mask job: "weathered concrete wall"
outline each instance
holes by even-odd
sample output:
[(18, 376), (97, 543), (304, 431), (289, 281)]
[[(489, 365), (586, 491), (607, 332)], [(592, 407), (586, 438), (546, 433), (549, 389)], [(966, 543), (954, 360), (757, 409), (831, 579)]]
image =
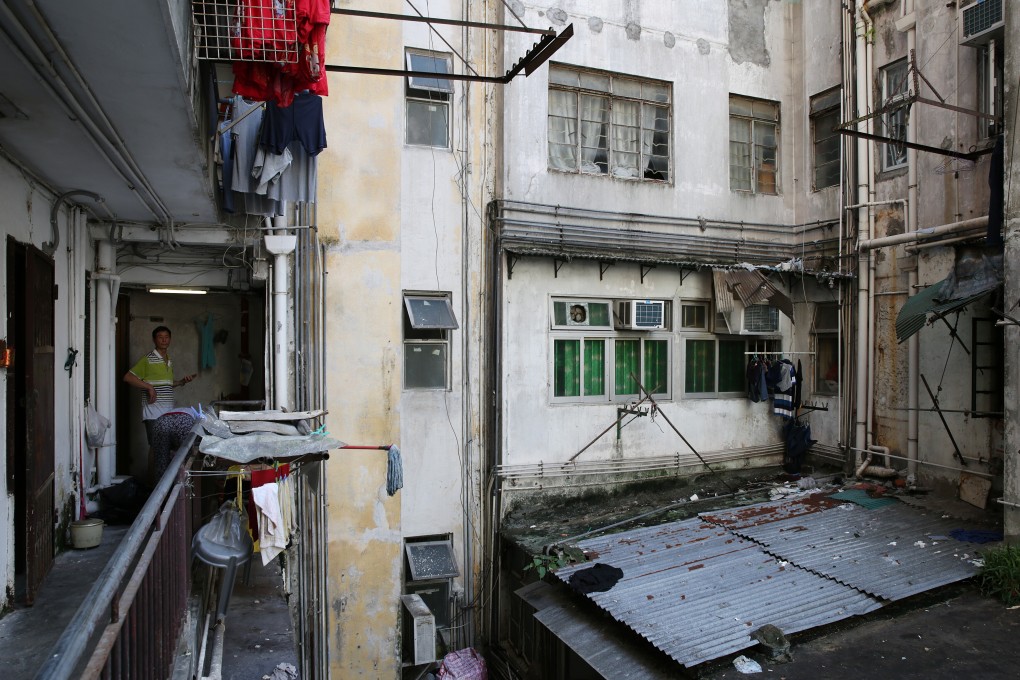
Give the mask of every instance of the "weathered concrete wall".
[[(486, 89), (456, 81), (449, 105), (451, 149), (409, 146), (404, 143), (405, 78), (332, 74), (325, 115), (331, 145), (320, 157), (319, 223), (321, 239), (327, 244), (328, 406), (328, 429), (351, 444), (399, 444), (403, 458), (404, 487), (395, 497), (386, 496), (386, 453), (343, 452), (328, 465), (330, 485), (329, 540), (330, 668), (337, 677), (396, 677), (400, 667), (401, 595), (404, 581), (403, 541), (422, 535), (451, 535), (460, 574), (454, 590), (462, 590), (480, 562), (477, 535), (465, 530), (465, 517), (478, 518), (478, 490), (465, 490), (464, 479), (476, 480), (479, 455), (477, 393), (480, 368), (479, 284), (481, 216), (487, 200), (483, 188), (485, 155)], [(405, 291), (448, 293), (460, 327), (449, 332), (450, 388), (445, 390), (403, 390), (403, 328)], [(349, 19), (330, 30), (331, 63), (403, 69), (405, 47), (451, 54), (455, 71), (466, 70), (444, 42), (421, 24)], [(437, 27), (445, 39), (480, 71), (490, 70), (481, 63), (491, 56), (481, 35), (466, 46), (460, 27)], [(463, 2), (432, 2), (430, 14), (454, 19), (462, 15)], [(385, 3), (351, 3), (375, 11), (403, 12), (407, 7), (393, 0)], [(471, 8), (484, 20), (493, 3)]]
[[(666, 81), (672, 84), (673, 148), (674, 179), (667, 184), (549, 171), (547, 146), (548, 68), (541, 68), (525, 80), (515, 81), (505, 92), (506, 198), (538, 203), (570, 205), (617, 212), (624, 206), (648, 214), (793, 224), (796, 187), (792, 138), (802, 134), (795, 118), (786, 118), (792, 111), (789, 42), (786, 32), (788, 3), (754, 2), (755, 7), (741, 10), (742, 3), (704, 2), (697, 1), (617, 3), (604, 0), (597, 2), (528, 3), (525, 21), (543, 27), (561, 11), (574, 26), (575, 36), (554, 55), (554, 62)], [(763, 196), (729, 191), (729, 94), (777, 100), (781, 105), (780, 196)], [(764, 67), (752, 60), (735, 61), (731, 54), (730, 5), (742, 21), (740, 31), (759, 33), (770, 65)], [(534, 41), (529, 36), (507, 35), (507, 55), (521, 54)], [(760, 49), (756, 60), (765, 60)]]
[[(950, 246), (920, 250), (916, 260), (902, 245), (875, 250), (876, 274), (875, 333), (875, 403), (874, 442), (890, 447), (895, 454), (906, 455), (908, 419), (908, 344), (896, 342), (895, 319), (906, 298), (919, 290), (908, 290), (908, 272), (916, 266), (921, 287), (940, 281), (951, 273), (958, 248)], [(972, 109), (977, 107), (976, 48), (959, 45), (957, 6), (932, 0), (917, 0), (913, 3), (916, 19), (916, 62), (921, 72), (949, 104)], [(917, 203), (908, 209), (916, 211), (917, 228), (931, 227), (987, 215), (989, 155), (984, 155), (974, 164), (934, 153), (917, 152)], [(920, 370), (937, 394), (942, 408), (965, 411), (971, 407), (971, 357), (963, 345), (972, 351), (972, 318), (992, 315), (982, 303), (947, 319), (959, 332), (961, 341), (953, 342), (945, 323), (925, 327), (918, 333)], [(976, 117), (917, 102), (910, 108), (909, 125), (915, 128), (918, 144), (964, 151), (988, 145), (979, 137)], [(921, 459), (947, 468), (921, 465), (918, 471), (923, 483), (955, 486), (959, 478), (952, 443), (936, 413), (920, 411), (918, 448)], [(1002, 457), (1002, 422), (994, 418), (974, 418), (962, 413), (946, 413), (946, 418), (963, 455), (986, 460)], [(881, 68), (908, 56), (907, 34), (895, 26), (903, 13), (902, 2), (874, 10), (874, 50), (876, 94), (875, 106), (881, 105)], [(878, 158), (873, 201), (900, 200), (908, 197), (907, 168), (881, 171), (882, 145), (874, 145)], [(874, 238), (898, 234), (911, 228), (900, 204), (877, 207)], [(922, 383), (919, 387), (919, 409), (931, 409), (932, 403)], [(937, 99), (931, 88), (919, 77), (917, 81), (921, 97)], [(979, 462), (970, 468), (987, 473), (993, 468)]]

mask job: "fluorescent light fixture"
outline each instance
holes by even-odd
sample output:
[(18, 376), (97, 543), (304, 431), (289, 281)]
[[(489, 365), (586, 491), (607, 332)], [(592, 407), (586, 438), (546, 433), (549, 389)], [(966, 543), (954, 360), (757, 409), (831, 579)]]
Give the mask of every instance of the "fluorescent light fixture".
[(194, 288), (169, 286), (159, 287), (151, 286), (147, 289), (149, 293), (162, 294), (207, 295), (207, 289), (203, 288)]

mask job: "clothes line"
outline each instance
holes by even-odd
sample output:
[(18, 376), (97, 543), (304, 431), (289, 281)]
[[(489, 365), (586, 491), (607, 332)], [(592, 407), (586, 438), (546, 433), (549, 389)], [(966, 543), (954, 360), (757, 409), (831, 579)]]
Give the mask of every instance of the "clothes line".
[(815, 355), (817, 352), (809, 352), (803, 351), (799, 352), (795, 351), (753, 351), (749, 352), (744, 352), (743, 355), (775, 355), (779, 356), (788, 355)]

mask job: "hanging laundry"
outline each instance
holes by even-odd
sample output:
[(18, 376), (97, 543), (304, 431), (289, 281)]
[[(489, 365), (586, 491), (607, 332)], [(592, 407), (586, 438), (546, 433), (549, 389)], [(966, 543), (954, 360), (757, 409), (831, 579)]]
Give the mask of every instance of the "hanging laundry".
[(257, 508), (259, 547), (263, 565), (266, 565), (285, 549), (289, 540), (289, 534), (281, 515), (279, 502), (278, 485), (273, 482), (252, 489), (252, 498)]
[(793, 404), (794, 390), (797, 380), (796, 370), (790, 360), (783, 359), (771, 366), (767, 374), (766, 381), (773, 389), (773, 413), (787, 419), (792, 418), (796, 412)]
[(791, 419), (783, 427), (783, 434), (785, 446), (784, 452), (783, 467), (788, 474), (800, 474), (804, 456), (816, 441), (811, 438), (810, 424)]
[(757, 403), (768, 399), (768, 391), (765, 378), (766, 374), (767, 362), (757, 357), (752, 357), (748, 364), (746, 371), (747, 388), (748, 398), (753, 402)]
[(387, 459), (387, 492), (389, 496), (393, 496), (397, 491), (403, 487), (403, 481), (402, 458), (399, 450), (395, 445), (391, 445), (388, 450)]
[(321, 96), (309, 93), (296, 96), (290, 106), (282, 107), (273, 102), (267, 103), (261, 137), (261, 144), (274, 154), (281, 154), (293, 140), (299, 140), (305, 151), (313, 157), (326, 147), (326, 133), (323, 118), (323, 105)]
[(235, 18), (232, 28), (231, 44), (242, 60), (261, 60), (277, 62), (285, 62), (295, 58), (297, 36), (294, 0), (238, 0)]

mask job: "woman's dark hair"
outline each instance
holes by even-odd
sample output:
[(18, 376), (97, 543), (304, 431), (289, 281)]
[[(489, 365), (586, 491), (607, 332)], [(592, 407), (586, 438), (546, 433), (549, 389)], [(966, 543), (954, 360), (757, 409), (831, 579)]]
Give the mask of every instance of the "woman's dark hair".
[(172, 337), (172, 334), (169, 328), (165, 326), (157, 326), (152, 332), (152, 338), (155, 342), (156, 335), (161, 332), (165, 332)]

